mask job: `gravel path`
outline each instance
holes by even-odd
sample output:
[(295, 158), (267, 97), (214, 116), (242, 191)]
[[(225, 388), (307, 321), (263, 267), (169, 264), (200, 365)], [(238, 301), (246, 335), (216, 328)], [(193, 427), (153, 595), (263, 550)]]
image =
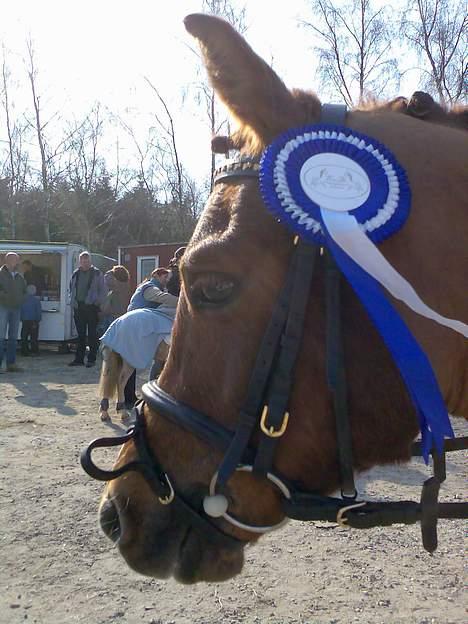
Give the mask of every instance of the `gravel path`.
[[(0, 465), (2, 472), (0, 487), (1, 564), (0, 573), (0, 623), (89, 624), (257, 624), (350, 623), (460, 624), (468, 621), (463, 595), (464, 521), (439, 521), (439, 549), (432, 557), (422, 549), (418, 526), (354, 531), (319, 523), (309, 524), (292, 522), (281, 531), (262, 538), (258, 545), (248, 550), (243, 574), (229, 582), (185, 587), (174, 582), (146, 579), (130, 571), (97, 527), (96, 514), (101, 485), (89, 479), (78, 466), (78, 453), (91, 438), (110, 433), (108, 428), (97, 419), (96, 384), (99, 370), (66, 368), (70, 357), (45, 352), (41, 357), (21, 362), (29, 367), (30, 374), (0, 375)], [(429, 472), (420, 461), (408, 467), (377, 469), (360, 480), (360, 488), (368, 497), (419, 499), (421, 483)], [(442, 500), (451, 501), (466, 495), (466, 453), (452, 453), (448, 461), (449, 477), (442, 491)], [(455, 425), (459, 433), (468, 428), (458, 420)]]

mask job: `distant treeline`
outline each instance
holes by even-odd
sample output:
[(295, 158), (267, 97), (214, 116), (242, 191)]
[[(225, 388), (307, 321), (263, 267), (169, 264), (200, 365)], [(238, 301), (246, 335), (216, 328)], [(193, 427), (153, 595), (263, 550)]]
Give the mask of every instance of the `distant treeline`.
[(189, 196), (181, 206), (174, 202), (161, 203), (154, 199), (142, 183), (138, 183), (119, 198), (107, 177), (98, 178), (89, 191), (72, 187), (64, 182), (59, 183), (46, 193), (40, 189), (28, 188), (9, 196), (7, 180), (0, 180), (0, 239), (9, 239), (39, 241), (49, 240), (80, 243), (97, 252), (116, 258), (117, 247), (122, 245), (152, 243), (185, 240), (189, 238), (194, 228), (199, 207)]
[[(78, 242), (104, 254), (114, 256), (119, 245), (188, 240), (207, 194), (215, 167), (215, 155), (207, 156), (206, 180), (194, 181), (180, 157), (180, 140), (191, 141), (177, 126), (174, 116), (156, 84), (145, 76), (144, 85), (154, 95), (154, 106), (143, 131), (130, 113), (121, 118), (97, 102), (87, 114), (72, 119), (66, 118), (48, 102), (32, 39), (28, 39), (23, 68), (13, 70), (10, 60), (16, 55), (2, 46), (0, 84), (0, 239)], [(445, 107), (468, 102), (468, 20), (465, 0), (403, 0), (393, 5), (374, 0), (306, 0), (296, 22), (310, 34), (310, 48), (306, 53), (317, 62), (316, 82), (319, 95), (324, 100), (344, 102), (351, 108), (370, 99), (392, 99), (399, 95), (400, 82), (408, 71), (419, 74), (418, 88), (428, 92)], [(230, 127), (203, 72), (194, 76), (194, 82), (183, 90), (183, 103), (193, 99), (213, 135), (230, 135)], [(202, 10), (225, 18), (242, 34), (249, 30), (246, 10), (228, 0), (201, 0)], [(19, 90), (30, 94), (29, 105), (22, 110), (17, 106)]]

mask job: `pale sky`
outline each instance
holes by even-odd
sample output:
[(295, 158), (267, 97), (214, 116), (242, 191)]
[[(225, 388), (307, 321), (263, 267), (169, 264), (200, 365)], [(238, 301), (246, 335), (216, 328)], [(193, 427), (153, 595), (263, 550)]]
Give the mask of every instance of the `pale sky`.
[[(182, 21), (184, 16), (201, 8), (201, 0), (174, 0), (170, 2), (154, 0), (3, 0), (0, 27), (0, 40), (6, 48), (6, 57), (14, 78), (22, 84), (15, 89), (16, 111), (31, 107), (31, 98), (22, 60), (26, 51), (25, 41), (30, 35), (34, 43), (38, 73), (37, 88), (41, 96), (45, 119), (59, 110), (64, 119), (83, 116), (97, 100), (115, 113), (122, 115), (143, 134), (151, 124), (150, 112), (155, 106), (154, 95), (144, 81), (145, 75), (156, 85), (169, 105), (175, 118), (183, 160), (195, 176), (208, 174), (210, 134), (201, 110), (194, 106), (190, 94), (183, 100), (183, 92), (197, 81), (197, 58), (189, 48), (195, 43), (185, 30)], [(316, 69), (311, 32), (297, 26), (297, 17), (312, 17), (305, 0), (288, 0), (284, 2), (267, 2), (263, 0), (234, 0), (234, 4), (246, 6), (248, 29), (245, 36), (256, 52), (271, 63), (287, 85), (313, 89)], [(51, 124), (60, 122), (54, 119)]]

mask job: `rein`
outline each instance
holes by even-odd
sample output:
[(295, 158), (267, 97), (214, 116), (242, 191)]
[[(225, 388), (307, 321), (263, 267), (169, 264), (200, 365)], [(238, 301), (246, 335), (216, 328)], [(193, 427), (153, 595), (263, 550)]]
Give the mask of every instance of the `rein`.
[[(340, 305), (340, 290), (341, 274), (329, 253), (325, 251), (326, 321), (326, 364), (328, 385), (333, 397), (341, 488), (341, 499), (303, 491), (273, 470), (274, 455), (278, 444), (287, 428), (290, 417), (288, 406), (297, 358), (301, 345), (305, 314), (318, 247), (300, 240), (296, 236), (287, 275), (261, 343), (250, 379), (245, 402), (240, 411), (236, 431), (229, 430), (200, 412), (170, 396), (153, 381), (142, 387), (144, 402), (135, 408), (135, 423), (124, 437), (95, 439), (81, 455), (82, 467), (92, 478), (108, 482), (129, 471), (139, 471), (150, 485), (162, 505), (178, 504), (197, 526), (216, 530), (220, 538), (237, 541), (221, 530), (210, 518), (220, 518), (237, 527), (255, 533), (264, 533), (280, 527), (286, 520), (274, 526), (254, 526), (245, 524), (228, 513), (228, 500), (224, 495), (216, 493), (217, 487), (223, 487), (236, 471), (248, 471), (268, 480), (280, 491), (283, 511), (287, 518), (311, 521), (328, 521), (355, 528), (421, 523), (423, 547), (431, 553), (437, 548), (437, 518), (468, 518), (468, 503), (438, 503), (440, 484), (446, 479), (445, 453), (468, 448), (468, 437), (446, 440), (442, 454), (433, 449), (433, 476), (424, 482), (420, 501), (376, 502), (357, 501), (357, 493), (354, 482), (351, 431), (347, 408), (346, 376), (342, 340)], [(144, 403), (161, 415), (225, 454), (209, 486), (209, 494), (203, 499), (203, 511), (195, 508), (177, 492), (149, 446), (145, 434)], [(91, 453), (96, 448), (120, 445), (131, 440), (135, 443), (139, 459), (112, 471), (101, 470), (92, 462)], [(259, 179), (259, 162), (252, 159), (242, 159), (227, 163), (215, 172), (214, 183), (242, 181), (246, 178)], [(343, 121), (346, 109), (340, 106), (323, 105), (322, 121), (335, 124)], [(255, 430), (261, 432), (257, 448), (248, 445)], [(421, 443), (413, 443), (412, 456), (421, 456)]]

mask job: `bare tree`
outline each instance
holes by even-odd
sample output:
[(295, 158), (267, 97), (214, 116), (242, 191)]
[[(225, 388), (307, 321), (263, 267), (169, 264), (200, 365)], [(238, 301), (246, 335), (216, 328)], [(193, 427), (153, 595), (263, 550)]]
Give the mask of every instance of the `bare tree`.
[[(48, 120), (44, 121), (43, 114), (42, 100), (37, 88), (38, 74), (35, 59), (35, 52), (32, 40), (28, 39), (26, 43), (27, 51), (26, 68), (31, 90), (33, 109), (33, 118), (28, 120), (28, 125), (35, 132), (39, 154), (39, 177), (41, 189), (42, 207), (42, 218), (45, 240), (49, 242), (51, 238), (50, 227), (50, 210), (51, 194), (55, 181), (59, 179), (65, 170), (66, 164), (63, 158), (70, 137), (66, 135), (52, 145), (47, 138), (47, 130), (53, 120), (57, 120), (58, 112), (48, 116)], [(49, 130), (48, 135), (54, 135), (53, 131)]]
[(132, 196), (135, 203), (134, 209), (139, 209), (143, 198), (158, 230), (168, 236), (176, 235), (177, 240), (184, 240), (191, 234), (200, 206), (200, 194), (196, 184), (187, 173), (180, 156), (176, 123), (170, 107), (158, 88), (149, 78), (145, 76), (145, 81), (155, 96), (157, 102), (152, 114), (153, 123), (144, 139), (138, 136), (131, 123), (120, 117), (116, 118), (133, 143), (138, 164), (133, 180), (138, 182), (133, 190), (127, 186), (127, 198)]
[[(226, 115), (220, 109), (218, 98), (208, 81), (205, 79), (196, 83), (196, 99), (199, 105), (203, 107), (207, 118), (212, 137), (223, 132), (230, 134), (229, 122)], [(235, 8), (231, 0), (202, 0), (202, 11), (222, 18), (229, 22), (237, 31), (244, 35), (247, 30), (246, 19), (246, 7)], [(210, 187), (212, 187), (213, 181), (213, 177), (216, 166), (216, 155), (212, 151), (211, 155), (210, 178)], [(196, 55), (200, 57), (198, 49), (191, 48)]]
[(152, 144), (153, 152), (155, 159), (158, 163), (163, 176), (162, 187), (167, 189), (166, 202), (172, 205), (178, 215), (181, 232), (191, 232), (193, 225), (192, 213), (198, 212), (198, 202), (192, 205), (192, 200), (199, 195), (194, 191), (195, 183), (187, 173), (180, 158), (175, 125), (173, 116), (166, 102), (155, 85), (145, 76), (146, 81), (158, 100), (161, 112), (153, 112), (153, 117), (156, 122), (159, 132), (155, 134)]
[(300, 20), (301, 24), (312, 31), (321, 43), (314, 48), (319, 54), (319, 73), (322, 89), (329, 91), (331, 95), (339, 94), (340, 98), (349, 106), (353, 106), (371, 95), (376, 98), (382, 97), (386, 91), (398, 89), (399, 75), (396, 59), (392, 56), (392, 44), (393, 36), (388, 9), (384, 7), (377, 8), (373, 6), (372, 0), (351, 0), (351, 2), (342, 2), (330, 0), (312, 0), (311, 4), (314, 20)]
[(48, 153), (44, 130), (46, 124), (43, 125), (40, 98), (37, 93), (36, 81), (37, 79), (37, 69), (35, 63), (35, 56), (32, 39), (27, 40), (28, 63), (27, 70), (30, 83), (34, 112), (34, 120), (32, 124), (35, 130), (40, 154), (40, 174), (42, 189), (43, 207), (44, 232), (46, 241), (50, 241), (50, 225), (49, 220), (50, 198), (50, 185), (49, 164), (51, 159)]
[(165, 118), (165, 122), (157, 111), (152, 113), (160, 132), (155, 136), (156, 140), (152, 145), (156, 149), (157, 157), (161, 170), (165, 172), (167, 184), (170, 190), (171, 198), (178, 203), (179, 207), (183, 205), (184, 170), (179, 155), (174, 120), (166, 102), (156, 87), (146, 76), (145, 80), (152, 90), (162, 108)]
[[(14, 193), (14, 188), (16, 177), (16, 169), (14, 157), (15, 146), (14, 143), (14, 130), (11, 115), (9, 96), (9, 86), (8, 82), (9, 78), (9, 72), (6, 63), (6, 59), (5, 48), (3, 47), (2, 80), (2, 87), (3, 103), (5, 114), (5, 118), (7, 134), (8, 146), (9, 172), (10, 170), (9, 183), (9, 190), (10, 198)], [(15, 239), (14, 231), (14, 227), (12, 227), (12, 238)]]
[(404, 35), (418, 55), (419, 59), (424, 61), (423, 74), (423, 87), (432, 93), (437, 95), (441, 103), (454, 103), (462, 100), (466, 101), (468, 96), (468, 18), (465, 0), (409, 0), (403, 17), (402, 28)]
[(109, 207), (106, 195), (104, 203), (96, 195), (96, 189), (107, 176), (104, 159), (100, 154), (100, 144), (104, 131), (104, 120), (100, 104), (96, 104), (82, 122), (75, 122), (70, 126), (66, 143), (66, 152), (68, 159), (66, 177), (75, 196), (74, 212), (72, 216), (83, 239), (89, 249), (94, 249), (98, 245), (104, 244), (105, 234), (109, 229), (114, 216), (115, 202)]
[(73, 187), (82, 188), (87, 194), (91, 191), (96, 179), (98, 164), (98, 142), (102, 135), (103, 125), (100, 106), (98, 103), (85, 118), (83, 122), (76, 122), (70, 127), (69, 138), (67, 142), (68, 166), (68, 174)]
[(10, 237), (14, 240), (16, 237), (16, 214), (18, 201), (15, 198), (19, 192), (25, 188), (27, 172), (28, 172), (28, 155), (24, 148), (24, 141), (25, 125), (20, 123), (18, 119), (14, 118), (10, 101), (10, 94), (11, 78), (9, 69), (7, 65), (7, 53), (4, 44), (1, 49), (3, 54), (1, 80), (1, 90), (2, 104), (5, 116), (6, 142), (6, 157), (0, 168), (0, 176), (6, 181), (8, 210), (9, 214)]

